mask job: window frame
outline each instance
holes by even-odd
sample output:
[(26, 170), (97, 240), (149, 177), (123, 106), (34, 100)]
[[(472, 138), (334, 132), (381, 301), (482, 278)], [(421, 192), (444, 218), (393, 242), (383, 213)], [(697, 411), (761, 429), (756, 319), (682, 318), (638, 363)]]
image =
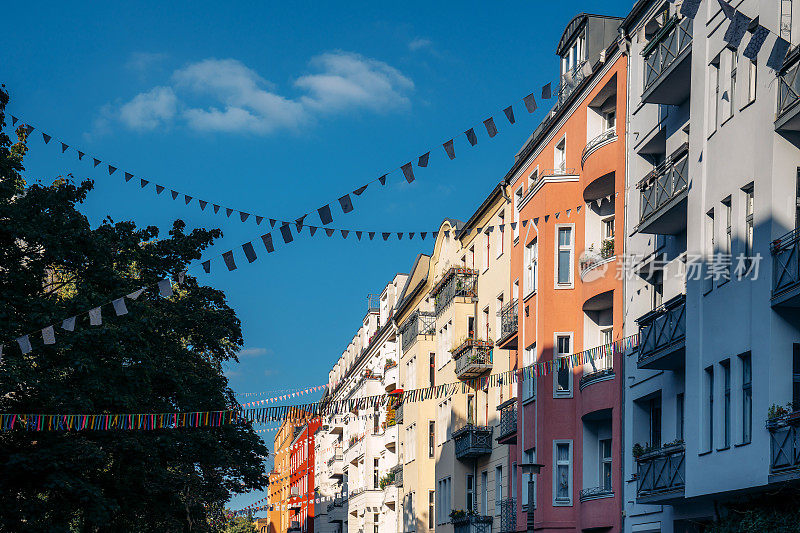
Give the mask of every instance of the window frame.
[[(568, 359), (574, 352), (574, 332), (555, 332), (553, 339), (553, 356), (554, 366), (556, 360), (562, 358)], [(559, 373), (558, 367), (553, 370), (553, 398), (572, 398), (574, 395), (574, 375), (571, 370), (568, 370), (569, 376), (569, 390), (559, 390), (559, 385), (558, 381)], [(569, 352), (563, 355), (559, 350), (558, 344), (559, 338), (569, 337)]]
[[(553, 441), (553, 447), (552, 451), (553, 462), (552, 505), (555, 507), (573, 506), (573, 465), (574, 461), (573, 452), (573, 439), (559, 439)], [(558, 480), (559, 466), (567, 466), (568, 485), (567, 489), (568, 499), (560, 499), (557, 497), (559, 484)], [(566, 464), (558, 459), (558, 448), (565, 445), (568, 447), (568, 457)]]
[(752, 440), (753, 429), (752, 422), (752, 409), (753, 405), (752, 392), (752, 359), (751, 352), (745, 352), (739, 356), (741, 368), (742, 384), (742, 402), (741, 406), (742, 424), (742, 435), (741, 444), (749, 444)]
[[(575, 268), (575, 223), (567, 223), (565, 224), (555, 224), (554, 227), (555, 244), (554, 249), (554, 288), (560, 290), (574, 288), (575, 280), (574, 270)], [(560, 252), (569, 252), (569, 257), (568, 282), (559, 282)], [(569, 230), (570, 242), (569, 246), (560, 244), (560, 238), (561, 230)]]

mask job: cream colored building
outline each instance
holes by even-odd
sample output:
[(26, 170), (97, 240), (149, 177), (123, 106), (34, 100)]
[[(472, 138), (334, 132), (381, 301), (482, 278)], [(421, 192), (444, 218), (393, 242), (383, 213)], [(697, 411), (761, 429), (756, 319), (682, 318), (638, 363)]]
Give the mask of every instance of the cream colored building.
[(500, 531), (500, 501), (508, 491), (508, 447), (497, 443), (498, 407), (513, 395), (511, 385), (489, 386), (480, 378), (509, 370), (509, 354), (494, 345), (500, 334), (500, 309), (513, 298), (510, 280), (510, 249), (513, 237), (510, 208), (500, 187), (496, 187), (466, 224), (449, 219), (442, 222), (431, 256), (419, 255), (397, 306), (396, 318), (401, 336), (400, 383), (407, 390), (445, 384), (461, 383), (453, 394), (402, 405), (401, 454), (403, 465), (403, 531), (454, 531), (450, 511), (472, 510), (474, 514), (463, 520), (454, 529), (471, 532), (491, 523), (493, 531)]

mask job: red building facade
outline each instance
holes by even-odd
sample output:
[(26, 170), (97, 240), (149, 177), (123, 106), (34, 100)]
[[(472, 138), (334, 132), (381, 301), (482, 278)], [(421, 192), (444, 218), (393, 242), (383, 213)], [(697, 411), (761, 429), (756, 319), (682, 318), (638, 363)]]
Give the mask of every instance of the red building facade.
[(287, 531), (314, 532), (314, 503), (315, 494), (314, 489), (315, 485), (314, 474), (314, 436), (321, 423), (317, 418), (307, 424), (299, 431), (291, 445), (289, 462), (290, 466), (289, 493), (288, 503), (289, 515), (289, 527)]

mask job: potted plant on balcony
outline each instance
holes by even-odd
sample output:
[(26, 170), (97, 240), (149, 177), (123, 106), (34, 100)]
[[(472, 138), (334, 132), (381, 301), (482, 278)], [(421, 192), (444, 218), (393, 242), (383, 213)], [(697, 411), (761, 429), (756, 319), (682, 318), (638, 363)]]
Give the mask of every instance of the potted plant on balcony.
[(682, 447), (684, 443), (683, 439), (678, 438), (671, 442), (666, 443), (662, 445), (662, 450), (666, 452), (670, 452), (677, 448)]
[(468, 521), (467, 513), (463, 510), (455, 509), (450, 512), (449, 516), (451, 520), (451, 523), (456, 524), (460, 524), (464, 523)]
[(637, 462), (644, 454), (645, 453), (645, 449), (641, 444), (637, 443), (633, 445), (632, 451), (632, 455)]
[(614, 255), (614, 237), (606, 239), (602, 242), (601, 251), (601, 257), (604, 259), (608, 259)]
[(767, 428), (774, 428), (782, 425), (782, 418), (789, 414), (790, 411), (785, 407), (778, 404), (774, 404), (768, 408), (767, 423)]

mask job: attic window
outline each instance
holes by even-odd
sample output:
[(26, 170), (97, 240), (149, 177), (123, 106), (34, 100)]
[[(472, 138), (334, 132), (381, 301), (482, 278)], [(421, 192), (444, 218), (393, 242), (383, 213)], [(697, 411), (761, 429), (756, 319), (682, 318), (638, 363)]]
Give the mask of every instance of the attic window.
[(650, 41), (667, 23), (670, 17), (669, 12), (669, 3), (665, 3), (658, 11), (655, 16), (651, 18), (649, 22), (645, 26), (645, 34), (644, 36), (646, 41)]

